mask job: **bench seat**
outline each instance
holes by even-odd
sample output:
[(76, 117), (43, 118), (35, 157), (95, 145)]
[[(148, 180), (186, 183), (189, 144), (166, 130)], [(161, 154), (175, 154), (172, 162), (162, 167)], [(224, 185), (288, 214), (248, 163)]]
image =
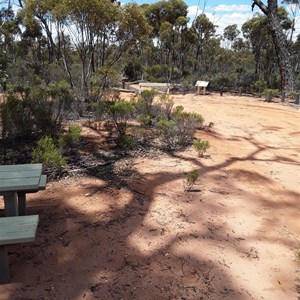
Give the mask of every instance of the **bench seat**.
[(7, 245), (23, 243), (28, 242), (32, 242), (35, 240), (39, 219), (39, 215), (31, 215), (27, 216), (20, 216), (8, 217), (0, 218), (0, 271), (0, 282), (6, 282), (10, 279), (9, 270), (9, 266), (7, 250)]

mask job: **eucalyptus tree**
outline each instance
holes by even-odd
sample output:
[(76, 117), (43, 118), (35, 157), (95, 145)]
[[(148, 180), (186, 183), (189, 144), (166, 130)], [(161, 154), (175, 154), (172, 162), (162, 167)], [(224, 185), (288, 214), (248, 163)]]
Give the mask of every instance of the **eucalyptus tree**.
[(229, 49), (231, 48), (233, 44), (236, 40), (240, 34), (240, 30), (238, 28), (236, 24), (232, 24), (234, 25), (229, 25), (224, 28), (223, 36), (224, 40), (228, 41), (230, 43), (227, 45)]
[[(62, 0), (52, 9), (52, 14), (58, 25), (58, 37), (62, 44), (62, 58), (66, 69), (69, 75), (70, 84), (75, 90), (79, 100), (86, 100), (89, 92), (89, 79), (95, 71), (97, 63), (103, 64), (107, 42), (110, 37), (114, 35), (116, 28), (116, 24), (120, 17), (120, 8), (109, 0), (76, 0), (70, 1), (66, 0)], [(73, 46), (79, 58), (81, 66), (81, 73), (78, 84), (75, 74), (71, 68), (72, 60), (69, 51)], [(70, 43), (72, 47), (65, 47)]]
[(292, 60), (294, 67), (296, 78), (296, 83), (295, 90), (300, 90), (300, 35), (298, 35), (296, 40), (293, 44), (292, 49), (293, 57), (292, 55)]
[[(22, 8), (21, 13), (24, 19), (25, 26), (29, 27), (33, 25), (37, 26), (37, 24), (41, 27), (42, 30), (46, 33), (48, 50), (48, 59), (51, 64), (55, 59), (58, 60), (60, 55), (59, 46), (55, 41), (56, 32), (53, 31), (52, 27), (55, 26), (54, 21), (52, 17), (52, 11), (60, 2), (60, 0), (42, 0), (44, 1), (36, 0), (19, 0), (18, 2), (21, 8)], [(34, 23), (33, 24), (34, 20), (38, 21), (38, 23)]]
[(291, 15), (291, 23), (290, 37), (290, 41), (294, 40), (293, 39), (293, 35), (296, 29), (295, 27), (296, 23), (296, 19), (298, 18), (298, 14), (300, 9), (300, 5), (299, 0), (283, 0), (283, 3), (288, 5), (290, 15)]
[[(149, 34), (149, 28), (142, 10), (135, 4), (130, 4), (122, 6), (113, 1), (107, 0), (73, 0), (75, 1), (62, 0), (60, 4), (52, 11), (55, 18), (59, 25), (58, 33), (60, 40), (64, 42), (63, 45), (72, 45), (67, 48), (63, 48), (63, 59), (70, 78), (70, 82), (81, 100), (86, 100), (89, 96), (89, 89), (92, 78), (95, 79), (95, 75), (102, 78), (102, 89), (106, 86), (108, 75), (117, 73), (113, 69), (117, 62), (129, 47), (143, 39), (142, 37)], [(72, 46), (75, 50), (80, 60), (81, 68), (80, 85), (76, 82), (71, 69), (71, 65), (74, 61), (70, 52)]]
[(186, 51), (185, 39), (187, 38), (187, 31), (188, 33), (187, 24), (188, 24), (187, 11), (188, 7), (184, 1), (180, 0), (163, 0), (144, 7), (146, 16), (149, 23), (152, 27), (152, 32), (151, 36), (154, 40), (156, 45), (157, 53), (155, 60), (156, 60), (158, 66), (162, 66), (163, 69), (166, 82), (171, 80), (176, 67), (180, 69), (183, 73), (184, 63), (184, 54)]
[(216, 32), (216, 28), (217, 26), (212, 23), (205, 14), (201, 14), (197, 16), (192, 25), (192, 29), (194, 34), (195, 50), (195, 57), (193, 65), (193, 71), (199, 70), (202, 73), (206, 67), (207, 63), (209, 63), (206, 59), (207, 56), (205, 52), (204, 53), (204, 48), (207, 44), (210, 39), (213, 38)]
[(252, 9), (257, 5), (260, 9), (266, 16), (268, 20), (273, 43), (274, 43), (278, 63), (280, 71), (281, 83), (281, 87), (282, 91), (287, 92), (294, 90), (294, 75), (293, 68), (291, 62), (289, 49), (286, 36), (284, 33), (279, 13), (277, 0), (267, 0), (267, 5), (260, 0), (253, 0)]
[(278, 74), (278, 70), (276, 62), (276, 55), (271, 35), (270, 34), (268, 21), (266, 17), (258, 14), (253, 17), (246, 22), (242, 26), (242, 30), (244, 38), (250, 43), (255, 62), (255, 68), (256, 80), (261, 80), (267, 82), (270, 87), (274, 82), (274, 76)]
[[(242, 29), (244, 37), (249, 41), (251, 46), (255, 61), (255, 71), (258, 80), (263, 80), (267, 82), (269, 86), (273, 86), (277, 88), (279, 87), (274, 85), (278, 79), (275, 77), (280, 75), (280, 70), (276, 58), (276, 49), (274, 45), (272, 36), (270, 28), (270, 24), (267, 17), (260, 14), (256, 14), (255, 16), (243, 24)], [(279, 8), (277, 13), (280, 21), (281, 28), (287, 30), (290, 28), (291, 24), (286, 12), (283, 8)]]
[(17, 58), (17, 54), (16, 41), (18, 37), (20, 37), (21, 32), (20, 27), (20, 20), (14, 13), (10, 6), (9, 8), (2, 8), (0, 11), (0, 22), (1, 26), (0, 27), (0, 78), (3, 89), (6, 89), (6, 82), (8, 78), (8, 68), (9, 64), (15, 62)]

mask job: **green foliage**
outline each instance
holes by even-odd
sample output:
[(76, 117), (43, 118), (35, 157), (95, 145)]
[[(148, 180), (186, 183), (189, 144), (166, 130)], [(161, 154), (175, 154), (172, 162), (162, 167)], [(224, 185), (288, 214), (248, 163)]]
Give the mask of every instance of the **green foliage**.
[[(209, 88), (218, 90), (221, 85), (233, 90), (243, 86), (243, 91), (251, 92), (251, 84), (257, 80), (265, 81), (267, 85), (260, 88), (262, 93), (267, 86), (273, 89), (278, 88), (280, 73), (267, 15), (255, 15), (242, 26), (243, 40), (239, 35), (236, 25), (228, 23), (222, 36), (216, 34), (217, 24), (212, 23), (204, 13), (197, 14), (190, 27), (187, 6), (182, 0), (159, 1), (151, 4), (139, 5), (132, 3), (120, 6), (115, 1), (105, 0), (41, 1), (21, 1), (24, 7), (16, 14), (12, 9), (3, 10), (0, 16), (2, 42), (0, 46), (0, 83), (4, 92), (8, 87), (19, 86), (30, 88), (54, 81), (67, 80), (77, 101), (77, 107), (80, 114), (84, 102), (96, 101), (102, 99), (110, 88), (119, 85), (121, 76), (125, 74), (132, 80), (144, 79), (156, 82), (165, 82), (183, 84), (188, 76), (190, 85), (194, 87), (194, 80), (206, 80), (210, 82)], [(294, 21), (281, 6), (276, 14), (288, 39), (289, 52), (296, 75), (296, 84), (299, 76), (299, 41), (292, 38), (293, 31), (291, 27)], [(48, 111), (36, 108), (34, 117), (40, 125), (39, 130), (47, 129), (49, 133), (57, 128), (54, 115), (47, 119)], [(155, 123), (158, 106), (148, 114)], [(59, 22), (60, 29), (57, 33), (52, 25)], [(57, 100), (59, 96), (54, 89), (54, 96)], [(54, 104), (59, 111), (59, 100)], [(37, 100), (37, 106), (41, 106), (41, 100)], [(254, 86), (255, 94), (260, 91)]]
[(130, 102), (121, 100), (123, 101), (121, 101), (117, 102), (109, 106), (108, 110), (108, 114), (114, 123), (114, 124), (119, 136), (125, 135), (126, 133), (127, 123), (128, 121), (132, 116), (135, 109), (134, 105)]
[(64, 148), (72, 148), (76, 146), (79, 142), (81, 138), (81, 128), (80, 126), (76, 124), (71, 124), (73, 125), (70, 125), (67, 133), (63, 135), (59, 138), (59, 145), (63, 147)]
[(94, 115), (95, 121), (99, 121), (104, 119), (107, 117), (107, 113), (109, 106), (111, 103), (107, 101), (101, 100), (99, 100), (96, 102), (91, 103), (90, 107), (90, 110), (94, 112)]
[(200, 174), (198, 170), (194, 170), (188, 173), (187, 174), (183, 184), (184, 184), (184, 187), (185, 191), (191, 191)]
[(163, 71), (161, 66), (159, 65), (151, 65), (153, 66), (145, 67), (144, 71), (145, 69), (146, 76), (149, 81), (153, 81), (162, 82), (164, 81), (163, 76)]
[(160, 97), (159, 101), (159, 105), (161, 106), (163, 114), (165, 118), (169, 119), (171, 118), (171, 114), (174, 104), (174, 100), (172, 96), (171, 98), (169, 94), (161, 94)]
[(198, 128), (203, 124), (204, 118), (200, 115), (195, 113), (191, 113), (183, 112), (181, 107), (176, 109), (174, 114), (172, 114), (170, 119), (165, 118), (161, 118), (157, 125), (158, 134), (164, 146), (165, 147), (170, 150), (176, 149), (178, 147), (188, 146), (187, 145), (192, 142), (195, 131)]
[(169, 150), (176, 148), (178, 140), (177, 133), (176, 122), (173, 120), (168, 120), (163, 118), (163, 119), (160, 120), (157, 125), (158, 134), (160, 138), (161, 142), (165, 144), (166, 148), (171, 149)]
[(171, 114), (174, 103), (173, 98), (166, 94), (160, 94), (159, 98), (160, 99), (153, 104), (153, 100), (157, 92), (153, 91), (143, 91), (138, 103), (136, 105), (138, 116), (138, 120), (144, 125), (154, 125), (161, 119), (171, 119)]
[(251, 86), (252, 90), (260, 96), (261, 96), (263, 92), (267, 89), (267, 82), (262, 80), (258, 80), (254, 82)]
[(196, 140), (194, 143), (194, 147), (197, 152), (198, 156), (199, 157), (203, 157), (205, 152), (210, 148), (210, 144), (209, 141), (205, 140), (197, 139)]
[(62, 122), (70, 108), (73, 99), (70, 87), (66, 82), (62, 82), (52, 83), (47, 86), (43, 82), (39, 81), (37, 86), (28, 87), (18, 86), (14, 86), (14, 91), (9, 94), (6, 102), (1, 105), (1, 121), (3, 125), (3, 136), (8, 138), (15, 136), (27, 137), (27, 136), (38, 133), (48, 134), (54, 136), (60, 131)]
[(267, 102), (271, 102), (272, 101), (274, 97), (278, 97), (280, 95), (280, 91), (277, 89), (265, 89), (264, 92), (264, 96)]
[(6, 102), (2, 103), (0, 107), (1, 116), (2, 134), (3, 138), (22, 137), (29, 137), (34, 130), (34, 123), (30, 109), (30, 103), (27, 101), (23, 101), (13, 94), (9, 94)]
[(154, 118), (153, 106), (152, 108), (153, 101), (158, 92), (154, 90), (145, 90), (144, 92), (143, 90), (135, 106), (136, 108), (137, 114), (139, 115), (138, 119), (142, 124), (147, 125), (151, 125), (152, 121), (153, 116)]
[(53, 167), (54, 167), (60, 168), (67, 163), (60, 153), (53, 140), (50, 136), (45, 136), (38, 141), (36, 147), (33, 151), (32, 156), (32, 163), (42, 163), (46, 168)]
[(143, 114), (145, 115), (138, 116), (137, 119), (139, 122), (145, 126), (151, 125), (152, 123), (152, 119), (151, 115)]
[(155, 97), (158, 93), (158, 92), (152, 89), (153, 90), (145, 90), (141, 92), (141, 97), (144, 102), (146, 102), (149, 107), (151, 107), (152, 104)]
[(51, 83), (47, 86), (43, 84), (40, 85), (31, 89), (29, 96), (29, 100), (31, 104), (31, 108), (32, 114), (36, 124), (38, 130), (45, 134), (53, 135), (57, 135), (61, 129), (62, 122), (67, 112), (71, 109), (71, 105), (73, 101), (73, 96), (71, 90), (70, 85), (64, 81), (59, 82), (55, 82)]
[(290, 91), (289, 94), (289, 96), (295, 100), (296, 100), (297, 95), (299, 95), (300, 93), (300, 91)]
[(127, 149), (133, 148), (135, 146), (136, 142), (135, 138), (133, 136), (124, 134), (125, 135), (118, 136), (115, 140), (116, 144), (120, 147)]

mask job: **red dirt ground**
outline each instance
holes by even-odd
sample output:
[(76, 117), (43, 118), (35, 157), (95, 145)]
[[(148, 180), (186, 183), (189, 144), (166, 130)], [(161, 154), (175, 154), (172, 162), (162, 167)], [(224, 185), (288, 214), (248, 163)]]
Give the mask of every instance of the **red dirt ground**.
[[(193, 146), (182, 152), (149, 157), (136, 158), (132, 157), (118, 161), (114, 166), (122, 175), (122, 184), (108, 180), (103, 176), (71, 176), (61, 181), (48, 183), (47, 190), (29, 196), (28, 213), (41, 215), (35, 243), (9, 246), (9, 256), (12, 279), (9, 283), (0, 285), (0, 299), (199, 299), (300, 299), (300, 265), (296, 260), (296, 254), (299, 250), (300, 232), (299, 213), (300, 187), (300, 109), (274, 103), (267, 103), (248, 97), (188, 94), (184, 96), (174, 96), (176, 105), (182, 104), (186, 110), (200, 113), (205, 117), (206, 123), (214, 122), (213, 132), (197, 131), (197, 137), (209, 140), (211, 147), (206, 158), (198, 158)], [(182, 187), (186, 172), (196, 169), (201, 172), (193, 191), (186, 193)], [(82, 134), (97, 142), (93, 151), (101, 150), (101, 133), (84, 127)]]

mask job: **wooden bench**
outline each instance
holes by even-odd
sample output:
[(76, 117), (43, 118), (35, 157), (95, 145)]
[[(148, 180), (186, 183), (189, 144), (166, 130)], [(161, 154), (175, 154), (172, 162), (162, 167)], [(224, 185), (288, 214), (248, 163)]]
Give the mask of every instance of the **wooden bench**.
[(39, 219), (39, 215), (32, 215), (28, 216), (20, 216), (8, 217), (0, 218), (0, 282), (5, 282), (9, 281), (10, 277), (9, 266), (9, 262), (7, 250), (7, 245), (23, 243), (28, 242), (32, 242), (35, 240)]
[(44, 190), (46, 189), (47, 177), (46, 175), (41, 175), (40, 181), (39, 182), (38, 189), (23, 191), (18, 191), (18, 207), (19, 215), (22, 216), (27, 214), (26, 197), (26, 193), (34, 193), (40, 190)]

